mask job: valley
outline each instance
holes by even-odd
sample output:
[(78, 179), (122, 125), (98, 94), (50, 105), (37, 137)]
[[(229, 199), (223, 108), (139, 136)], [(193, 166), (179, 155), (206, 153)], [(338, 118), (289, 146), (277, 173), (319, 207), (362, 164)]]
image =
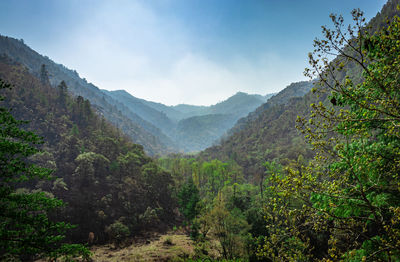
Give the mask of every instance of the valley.
[(137, 98), (123, 90), (113, 91), (101, 90), (84, 79), (80, 78), (78, 73), (39, 54), (20, 41), (9, 37), (0, 36), (0, 52), (10, 58), (25, 65), (33, 74), (39, 76), (43, 65), (48, 74), (51, 85), (57, 85), (64, 80), (73, 96), (81, 96), (86, 99), (90, 100), (91, 104), (109, 121), (118, 127), (135, 142), (144, 146), (146, 152), (151, 155), (159, 155), (176, 152), (189, 153), (199, 152), (215, 143), (231, 128), (235, 125), (236, 121), (245, 116), (267, 101), (274, 94), (260, 95), (251, 95), (244, 93), (237, 93), (224, 101), (208, 107), (202, 106), (181, 105), (169, 106)]

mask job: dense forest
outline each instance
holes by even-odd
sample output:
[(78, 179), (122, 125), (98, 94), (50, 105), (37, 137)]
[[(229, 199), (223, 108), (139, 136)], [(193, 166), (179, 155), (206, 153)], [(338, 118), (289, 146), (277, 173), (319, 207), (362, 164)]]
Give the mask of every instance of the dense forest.
[[(93, 232), (100, 243), (110, 238), (118, 241), (122, 236), (126, 237), (142, 230), (160, 230), (174, 222), (173, 211), (177, 204), (171, 197), (172, 177), (159, 168), (156, 163), (143, 152), (143, 147), (129, 141), (127, 137), (97, 114), (88, 101), (79, 96), (75, 97), (68, 96), (68, 86), (62, 81), (56, 89), (50, 85), (45, 70), (40, 80), (31, 75), (27, 69), (6, 57), (2, 57), (0, 64), (0, 77), (8, 83), (13, 83), (11, 89), (2, 90), (3, 96), (7, 98), (2, 102), (2, 108), (12, 108), (11, 114), (18, 119), (29, 119), (29, 125), (25, 124), (26, 128), (45, 138), (44, 143), (40, 145), (38, 153), (31, 156), (26, 161), (31, 162), (54, 171), (52, 180), (33, 180), (10, 184), (18, 192), (45, 192), (50, 198), (55, 197), (64, 201), (67, 206), (50, 215), (56, 220), (60, 219), (80, 226), (68, 232), (68, 241), (85, 242), (89, 232)], [(11, 139), (7, 132), (7, 126), (2, 123), (2, 130), (6, 132), (3, 139)], [(3, 151), (6, 158), (8, 153)], [(2, 170), (6, 167), (2, 165)]]
[[(340, 15), (331, 15), (332, 27), (322, 26), (322, 38), (314, 41), (314, 51), (309, 54), (310, 68), (304, 71), (311, 80), (291, 84), (276, 95), (266, 97), (239, 93), (227, 100), (210, 107), (183, 105), (172, 107), (135, 98), (123, 91), (95, 91), (95, 102), (101, 93), (104, 107), (91, 102), (91, 96), (70, 90), (69, 82), (49, 77), (49, 67), (44, 62), (38, 71), (17, 57), (18, 49), (0, 56), (0, 259), (6, 261), (33, 261), (39, 259), (75, 261), (91, 261), (96, 247), (112, 243), (113, 250), (124, 250), (139, 237), (148, 237), (150, 233), (182, 232), (190, 237), (192, 253), (166, 259), (176, 261), (400, 261), (400, 255), (400, 39), (399, 0), (390, 0), (376, 17), (367, 23), (360, 9), (353, 9), (350, 26)], [(157, 157), (147, 155), (140, 139), (125, 132), (125, 127), (107, 118), (111, 109), (148, 135), (140, 136)], [(210, 144), (223, 135), (219, 143), (199, 153), (190, 155), (180, 152), (183, 145), (198, 149)], [(165, 132), (163, 142), (156, 139), (156, 132)], [(173, 247), (176, 243), (170, 239), (164, 241), (164, 245)], [(122, 260), (136, 261), (127, 254)], [(175, 139), (180, 139), (182, 144), (177, 146)], [(132, 121), (136, 116), (143, 120)]]

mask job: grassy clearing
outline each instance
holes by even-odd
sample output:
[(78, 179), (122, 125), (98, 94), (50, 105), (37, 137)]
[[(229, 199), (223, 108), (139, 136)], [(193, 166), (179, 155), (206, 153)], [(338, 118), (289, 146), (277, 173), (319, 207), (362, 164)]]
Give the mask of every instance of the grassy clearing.
[(192, 259), (195, 253), (193, 241), (186, 235), (179, 233), (171, 233), (154, 238), (150, 243), (133, 243), (132, 245), (119, 249), (114, 249), (114, 245), (96, 246), (92, 247), (93, 256), (92, 257), (94, 261), (99, 262), (140, 261), (186, 261)]

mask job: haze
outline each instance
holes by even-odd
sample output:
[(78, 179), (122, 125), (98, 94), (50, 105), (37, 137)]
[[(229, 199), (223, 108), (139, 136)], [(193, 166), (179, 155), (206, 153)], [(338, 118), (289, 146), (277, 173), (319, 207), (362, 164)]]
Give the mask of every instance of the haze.
[(297, 1), (293, 0), (273, 1), (222, 0), (218, 1), (207, 0), (113, 1), (53, 1), (49, 0), (25, 1), (2, 0), (0, 4), (0, 34), (22, 39), (31, 47), (55, 61), (77, 71), (80, 75), (100, 88), (110, 90), (125, 89), (134, 96), (170, 105), (182, 103), (200, 105), (214, 104), (239, 91), (251, 93), (266, 94), (276, 92), (293, 82), (307, 79), (302, 74), (307, 65), (307, 55), (312, 49), (313, 39), (320, 34), (320, 25), (330, 24), (329, 13), (341, 13), (349, 20), (349, 12), (355, 7), (362, 8), (368, 21), (384, 5), (384, 0), (325, 1), (321, 0)]

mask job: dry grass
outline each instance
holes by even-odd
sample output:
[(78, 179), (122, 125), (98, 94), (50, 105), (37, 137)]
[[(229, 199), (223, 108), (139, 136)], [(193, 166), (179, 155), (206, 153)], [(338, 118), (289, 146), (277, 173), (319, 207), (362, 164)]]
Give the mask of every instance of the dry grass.
[(168, 233), (170, 234), (163, 235), (153, 240), (146, 244), (135, 243), (121, 249), (114, 249), (112, 245), (100, 246), (91, 247), (93, 261), (101, 262), (138, 261), (185, 261), (194, 256), (193, 241), (186, 235), (179, 233)]

